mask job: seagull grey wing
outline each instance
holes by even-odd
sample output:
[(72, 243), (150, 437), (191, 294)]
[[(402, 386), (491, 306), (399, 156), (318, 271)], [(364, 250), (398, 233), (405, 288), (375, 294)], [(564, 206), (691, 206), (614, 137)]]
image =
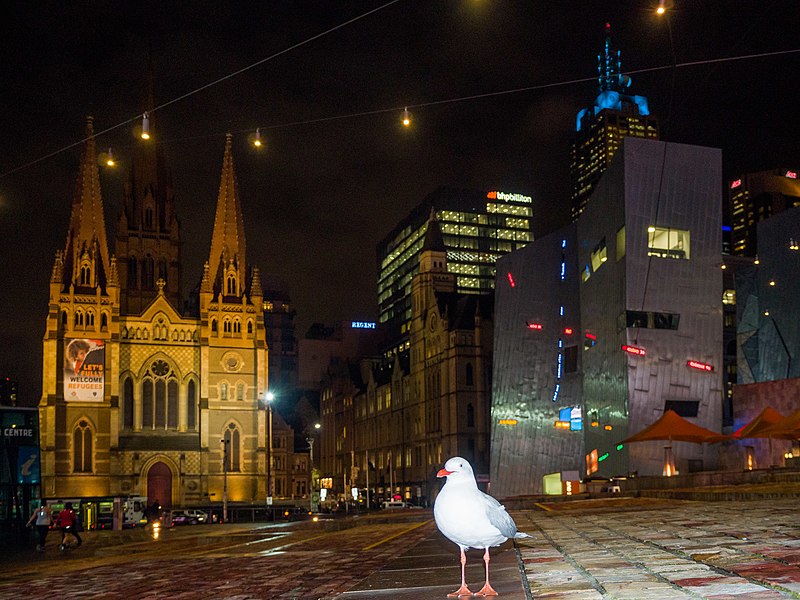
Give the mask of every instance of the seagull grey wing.
[(502, 505), (494, 498), (481, 492), (484, 503), (486, 514), (491, 524), (499, 530), (501, 534), (507, 538), (514, 538), (517, 532), (516, 526), (513, 520)]

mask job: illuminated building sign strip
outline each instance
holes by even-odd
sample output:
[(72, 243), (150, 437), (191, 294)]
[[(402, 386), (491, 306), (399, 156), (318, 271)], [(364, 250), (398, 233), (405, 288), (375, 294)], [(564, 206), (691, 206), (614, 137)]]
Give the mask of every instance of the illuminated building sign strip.
[(785, 177), (793, 179), (797, 179), (798, 177), (798, 173), (795, 171), (788, 171), (785, 173)]
[(734, 189), (742, 185), (742, 181), (741, 179), (737, 179), (732, 182), (730, 186), (731, 189)]
[(516, 419), (501, 419), (497, 422), (501, 425), (517, 426), (518, 422)]
[(710, 372), (714, 370), (713, 365), (704, 363), (698, 361), (692, 360), (688, 360), (686, 365), (694, 369)]
[(508, 271), (507, 276), (508, 280), (511, 287), (514, 288), (516, 284), (515, 285), (515, 281), (511, 273), (509, 272)]
[(646, 352), (644, 348), (626, 345), (621, 345), (621, 349), (626, 352), (638, 356), (645, 356)]
[(351, 321), (351, 328), (356, 329), (376, 329), (376, 322), (369, 322)]
[(486, 198), (494, 200), (499, 200), (517, 202), (528, 203), (528, 204), (532, 203), (532, 197), (516, 193), (509, 193), (498, 191), (488, 191)]
[(529, 329), (536, 330), (542, 330), (543, 328), (542, 324), (538, 323), (534, 323), (528, 322), (526, 320), (526, 324)]

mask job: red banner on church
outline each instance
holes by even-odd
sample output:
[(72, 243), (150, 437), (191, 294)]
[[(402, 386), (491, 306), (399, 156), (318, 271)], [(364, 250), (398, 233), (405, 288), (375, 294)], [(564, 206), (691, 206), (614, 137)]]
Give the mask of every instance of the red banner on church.
[(104, 396), (105, 340), (83, 339), (65, 339), (64, 360), (64, 400), (69, 401), (102, 401)]

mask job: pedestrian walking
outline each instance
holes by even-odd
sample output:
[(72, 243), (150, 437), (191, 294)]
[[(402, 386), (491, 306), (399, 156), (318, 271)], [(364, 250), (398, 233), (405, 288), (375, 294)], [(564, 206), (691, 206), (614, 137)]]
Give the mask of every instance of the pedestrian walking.
[(49, 508), (46, 504), (44, 500), (42, 500), (39, 507), (34, 510), (27, 524), (29, 528), (35, 526), (38, 538), (36, 550), (41, 552), (45, 550), (46, 539), (50, 528), (52, 516)]
[(79, 521), (77, 516), (73, 509), (71, 502), (66, 502), (65, 507), (57, 514), (56, 525), (62, 530), (61, 548), (63, 549), (69, 546), (68, 536), (74, 536), (77, 541), (76, 548), (82, 544), (82, 540), (78, 532), (79, 526)]

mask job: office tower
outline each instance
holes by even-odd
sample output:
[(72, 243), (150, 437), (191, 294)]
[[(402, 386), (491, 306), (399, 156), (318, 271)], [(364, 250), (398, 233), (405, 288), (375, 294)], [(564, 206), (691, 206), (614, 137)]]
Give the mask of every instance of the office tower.
[(779, 168), (771, 170), (744, 174), (729, 181), (727, 186), (732, 234), (732, 246), (731, 251), (732, 255), (753, 257), (758, 254), (757, 231), (758, 223), (789, 208), (800, 206), (800, 181), (798, 181), (798, 169)]
[(598, 56), (598, 93), (593, 106), (578, 111), (576, 123), (576, 133), (572, 141), (570, 170), (572, 182), (571, 213), (573, 221), (583, 212), (595, 186), (602, 176), (625, 137), (638, 137), (659, 140), (659, 129), (657, 119), (650, 115), (647, 97), (630, 94), (627, 90), (631, 83), (631, 77), (622, 74), (620, 51), (611, 49), (610, 26), (607, 22), (605, 26), (605, 42), (603, 50)]
[(441, 187), (429, 195), (402, 220), (377, 246), (379, 322), (385, 327), (391, 344), (398, 342), (407, 343), (412, 313), (411, 296), (411, 282), (414, 275), (419, 272), (420, 253), (432, 208), (439, 224), (447, 256), (448, 272), (455, 275), (457, 292), (471, 294), (490, 293), (494, 286), (495, 263), (499, 257), (523, 247), (532, 241), (532, 197), (521, 194), (492, 190), (481, 191)]

